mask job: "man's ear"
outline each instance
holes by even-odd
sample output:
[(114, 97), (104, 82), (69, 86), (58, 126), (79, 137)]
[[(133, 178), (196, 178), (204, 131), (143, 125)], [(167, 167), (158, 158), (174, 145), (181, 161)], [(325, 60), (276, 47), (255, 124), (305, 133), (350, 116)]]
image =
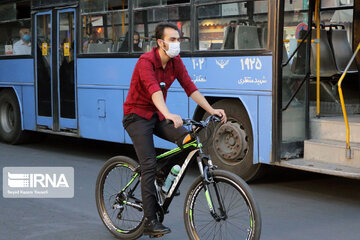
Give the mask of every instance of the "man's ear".
[(160, 45), (164, 43), (163, 42), (161, 39), (157, 39), (157, 42), (158, 46), (162, 47), (161, 46), (163, 45)]

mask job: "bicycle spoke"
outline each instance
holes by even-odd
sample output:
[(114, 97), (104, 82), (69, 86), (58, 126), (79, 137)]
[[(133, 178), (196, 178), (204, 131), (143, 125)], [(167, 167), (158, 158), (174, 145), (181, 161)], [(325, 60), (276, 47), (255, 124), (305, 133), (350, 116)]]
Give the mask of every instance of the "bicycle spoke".
[(223, 239), (222, 236), (222, 227), (223, 223), (220, 223), (220, 234), (221, 240)]
[(214, 233), (216, 234), (213, 234), (213, 236), (212, 240), (215, 240), (216, 235), (217, 231), (216, 232), (217, 225), (215, 225)]
[(122, 219), (123, 221), (132, 222), (140, 223), (142, 221), (138, 221), (127, 219)]
[[(210, 235), (211, 237), (211, 231), (209, 230), (213, 229), (213, 228), (215, 224), (215, 223), (214, 223), (210, 225), (209, 223), (208, 227), (206, 232), (205, 230), (205, 237), (204, 235), (205, 238), (203, 239), (208, 239), (209, 237)], [(201, 232), (200, 230), (199, 232)]]
[(211, 225), (208, 225), (212, 222), (215, 222), (213, 221), (207, 221), (207, 223), (197, 225), (198, 227), (205, 226), (201, 228), (197, 231), (202, 231), (205, 227), (209, 227)]
[(110, 182), (108, 183), (111, 188), (112, 186), (112, 188), (115, 192), (119, 192), (119, 189), (116, 189)]
[(229, 221), (227, 222), (241, 231), (246, 232), (244, 233), (248, 233), (248, 231), (243, 230), (243, 229)]
[(247, 213), (245, 214), (249, 216), (249, 212), (244, 210), (247, 210), (245, 209), (237, 212), (235, 212), (230, 215), (228, 215), (228, 218), (231, 218), (236, 216), (237, 215), (244, 215), (240, 213), (244, 212)]

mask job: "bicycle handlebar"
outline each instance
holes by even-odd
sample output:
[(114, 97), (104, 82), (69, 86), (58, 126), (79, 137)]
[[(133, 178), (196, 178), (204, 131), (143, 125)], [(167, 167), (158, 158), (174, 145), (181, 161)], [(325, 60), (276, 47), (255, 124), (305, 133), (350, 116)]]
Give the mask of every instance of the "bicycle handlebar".
[[(211, 115), (208, 117), (203, 121), (196, 121), (192, 119), (188, 118), (181, 119), (183, 120), (183, 125), (190, 126), (194, 126), (202, 128), (206, 128), (209, 125), (210, 121), (219, 122), (221, 121), (221, 118), (215, 115)], [(167, 122), (172, 123), (174, 122), (170, 120), (166, 120)]]

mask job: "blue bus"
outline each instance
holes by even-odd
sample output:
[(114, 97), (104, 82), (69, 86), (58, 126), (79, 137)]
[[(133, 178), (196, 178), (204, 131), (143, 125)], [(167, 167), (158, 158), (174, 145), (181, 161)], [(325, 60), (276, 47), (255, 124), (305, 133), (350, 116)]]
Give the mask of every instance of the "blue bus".
[[(332, 87), (338, 72), (325, 76), (322, 71), (314, 71), (315, 61), (324, 59), (312, 51), (322, 39), (316, 35), (317, 28), (325, 33), (341, 31), (343, 44), (350, 48), (351, 56), (359, 39), (359, 17), (354, 12), (359, 11), (360, 5), (351, 0), (337, 1), (294, 0), (290, 1), (269, 0), (115, 0), (36, 0), (0, 1), (0, 139), (7, 143), (18, 144), (34, 132), (40, 132), (122, 143), (132, 144), (122, 125), (123, 104), (127, 95), (133, 69), (139, 56), (156, 46), (154, 35), (155, 26), (161, 21), (172, 21), (179, 27), (181, 36), (181, 56), (190, 76), (201, 92), (214, 107), (225, 109), (229, 121), (222, 125), (215, 125), (203, 137), (208, 141), (206, 150), (220, 168), (231, 170), (248, 181), (258, 176), (263, 166), (269, 164), (351, 177), (356, 177), (357, 166), (349, 165), (340, 172), (335, 170), (338, 165), (343, 166), (342, 162), (335, 160), (331, 163), (317, 159), (306, 159), (306, 145), (317, 139), (311, 128), (313, 119), (321, 121), (320, 114), (313, 114), (315, 100), (320, 97), (313, 94), (316, 78), (321, 78), (321, 108), (328, 107), (322, 114), (336, 114), (340, 117), (338, 96)], [(205, 112), (186, 96), (179, 83), (175, 82), (169, 90), (167, 102), (170, 111), (185, 117), (201, 120), (206, 117)], [(355, 91), (346, 96), (352, 101), (353, 114), (357, 113), (359, 92), (349, 83), (344, 88)], [(175, 145), (156, 138), (156, 146), (160, 148), (171, 148)], [(353, 64), (353, 75), (348, 78), (357, 78), (357, 67)], [(313, 25), (318, 19), (321, 25)], [(313, 149), (313, 153), (325, 151)], [(335, 60), (334, 51), (329, 48)]]

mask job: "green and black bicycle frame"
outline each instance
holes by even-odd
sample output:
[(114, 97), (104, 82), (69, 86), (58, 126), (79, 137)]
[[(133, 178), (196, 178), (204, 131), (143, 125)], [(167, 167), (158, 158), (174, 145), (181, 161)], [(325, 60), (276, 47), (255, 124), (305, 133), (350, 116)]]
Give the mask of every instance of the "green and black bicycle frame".
[[(217, 187), (212, 176), (212, 170), (216, 168), (210, 159), (202, 150), (202, 145), (198, 137), (196, 135), (195, 139), (187, 143), (182, 146), (166, 152), (157, 156), (157, 177), (159, 174), (165, 177), (175, 163), (179, 163), (178, 159), (182, 160), (182, 166), (169, 191), (163, 198), (159, 194), (161, 190), (157, 188), (157, 196), (158, 204), (163, 214), (168, 213), (168, 209), (184, 177), (190, 163), (191, 163), (196, 159), (203, 180), (205, 195), (209, 208), (210, 213), (214, 218), (217, 221), (223, 220), (227, 218), (225, 208)], [(128, 183), (117, 196), (124, 196), (124, 192), (129, 188), (128, 197), (127, 199), (132, 199), (136, 201), (133, 203), (120, 198), (119, 200), (123, 203), (142, 210), (142, 204), (140, 200), (134, 198), (133, 193), (138, 186), (140, 181), (140, 168), (138, 167), (129, 183)], [(211, 195), (208, 186), (213, 183), (220, 214), (216, 213)], [(182, 157), (186, 154), (188, 154), (186, 158)]]
[(196, 139), (187, 143), (182, 146), (166, 152), (157, 156), (158, 163), (157, 166), (157, 175), (160, 175), (160, 177), (166, 177), (170, 170), (173, 165), (178, 164), (181, 166), (180, 170), (171, 187), (162, 199), (160, 192), (160, 189), (157, 189), (157, 197), (158, 203), (164, 213), (167, 213), (170, 205), (178, 189), (181, 184), (188, 169), (188, 167), (193, 161), (197, 155), (201, 147), (201, 143)]

